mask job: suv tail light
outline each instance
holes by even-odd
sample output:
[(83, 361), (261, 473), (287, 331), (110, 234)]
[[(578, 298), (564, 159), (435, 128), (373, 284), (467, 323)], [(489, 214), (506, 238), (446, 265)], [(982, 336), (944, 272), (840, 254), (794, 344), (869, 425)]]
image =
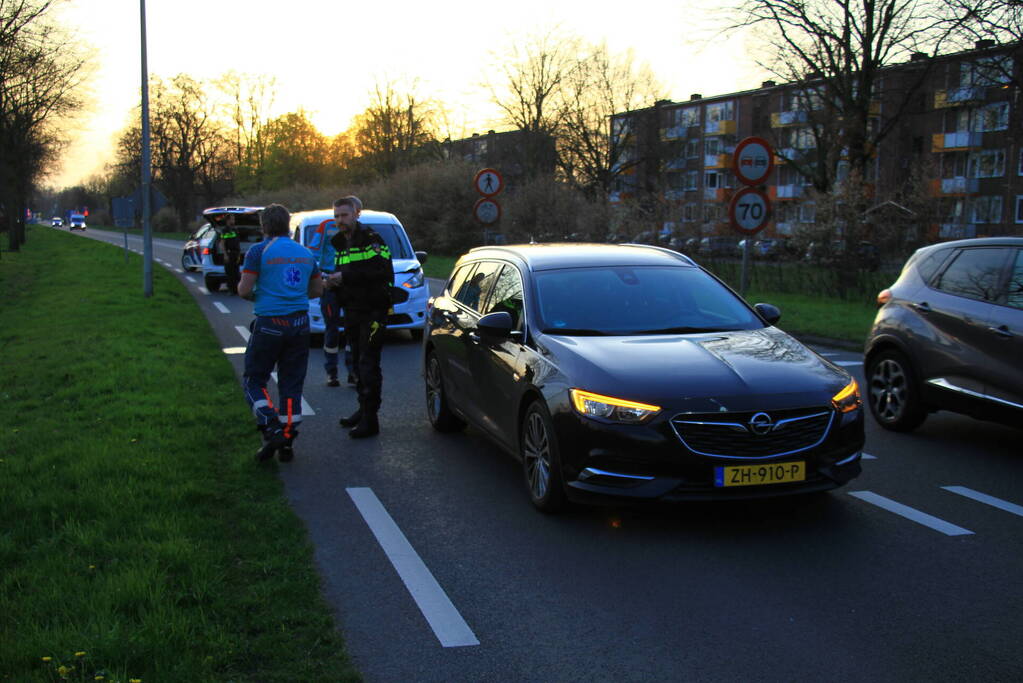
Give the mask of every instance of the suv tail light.
[(211, 254), (209, 247), (204, 247), (202, 250), (202, 255), (206, 256)]

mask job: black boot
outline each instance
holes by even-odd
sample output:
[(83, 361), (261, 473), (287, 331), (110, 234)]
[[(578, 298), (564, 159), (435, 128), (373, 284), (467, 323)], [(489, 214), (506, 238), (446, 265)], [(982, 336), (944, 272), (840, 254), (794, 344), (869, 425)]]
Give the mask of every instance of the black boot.
[(282, 429), (278, 423), (277, 425), (267, 425), (262, 428), (263, 436), (263, 446), (255, 453), (255, 458), (258, 463), (272, 458), (277, 450), (286, 445), (287, 441)]
[(350, 438), (363, 438), (373, 436), (379, 434), (379, 425), (376, 413), (371, 413), (367, 412), (362, 417), (354, 428), (349, 431)]
[(352, 428), (359, 424), (362, 418), (363, 412), (360, 407), (356, 412), (349, 416), (340, 418), (339, 422), (340, 426), (347, 428)]
[(329, 387), (337, 387), (341, 385), (336, 374), (331, 374), (328, 376), (327, 385)]
[(298, 435), (298, 430), (293, 427), (290, 430), (290, 435), (286, 439), (286, 443), (278, 449), (277, 454), (278, 460), (281, 462), (291, 462), (294, 458), (293, 444)]

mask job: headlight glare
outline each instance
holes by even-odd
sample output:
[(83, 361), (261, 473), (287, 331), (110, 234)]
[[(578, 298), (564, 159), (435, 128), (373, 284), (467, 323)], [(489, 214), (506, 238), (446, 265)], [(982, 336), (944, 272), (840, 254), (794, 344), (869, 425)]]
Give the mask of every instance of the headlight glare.
[(836, 411), (840, 413), (848, 413), (861, 407), (861, 399), (858, 385), (855, 379), (852, 379), (843, 389), (832, 397), (832, 404)]
[(596, 417), (629, 424), (636, 424), (644, 422), (660, 412), (661, 408), (657, 406), (603, 395), (574, 388), (570, 390), (573, 407), (581, 414), (588, 417)]
[(423, 286), (425, 279), (424, 274), (422, 270), (418, 270), (406, 281), (402, 283), (402, 287), (413, 289)]

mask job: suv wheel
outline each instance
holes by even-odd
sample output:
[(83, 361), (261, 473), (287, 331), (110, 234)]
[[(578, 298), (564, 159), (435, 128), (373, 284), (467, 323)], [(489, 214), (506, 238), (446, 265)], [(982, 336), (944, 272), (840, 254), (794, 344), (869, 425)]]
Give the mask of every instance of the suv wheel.
[(873, 356), (868, 360), (865, 372), (868, 385), (868, 398), (871, 411), (877, 422), (884, 428), (895, 431), (911, 431), (920, 425), (928, 415), (921, 398), (919, 385), (907, 357), (899, 351), (887, 350)]
[(439, 432), (452, 432), (462, 430), (465, 426), (465, 422), (455, 415), (448, 406), (440, 364), (436, 354), (431, 352), (427, 357), (425, 379), (427, 413), (432, 426)]
[(565, 500), (557, 439), (549, 413), (542, 401), (536, 401), (528, 408), (520, 428), (520, 449), (526, 486), (533, 504), (537, 509), (548, 513), (557, 512), (563, 507)]

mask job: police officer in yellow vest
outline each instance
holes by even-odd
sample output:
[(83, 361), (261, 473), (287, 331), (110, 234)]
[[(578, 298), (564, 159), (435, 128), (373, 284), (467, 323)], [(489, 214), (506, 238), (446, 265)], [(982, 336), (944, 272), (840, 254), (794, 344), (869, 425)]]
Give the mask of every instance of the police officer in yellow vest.
[(359, 404), (358, 410), (353, 414), (340, 420), (342, 427), (350, 428), (349, 435), (354, 438), (370, 437), (380, 432), (377, 415), (381, 402), (382, 375), (380, 365), (381, 350), (390, 307), (393, 272), (390, 250), (379, 234), (358, 221), (361, 203), (356, 197), (348, 196), (334, 202), (334, 216), (339, 232), (330, 240), (336, 251), (335, 271), (327, 279), (326, 286), (336, 291), (339, 305), (343, 308), (345, 333), (351, 346)]
[(228, 291), (232, 294), (237, 294), (240, 277), (240, 241), (235, 226), (235, 216), (228, 213), (220, 230), (220, 236), (224, 251), (224, 266)]

